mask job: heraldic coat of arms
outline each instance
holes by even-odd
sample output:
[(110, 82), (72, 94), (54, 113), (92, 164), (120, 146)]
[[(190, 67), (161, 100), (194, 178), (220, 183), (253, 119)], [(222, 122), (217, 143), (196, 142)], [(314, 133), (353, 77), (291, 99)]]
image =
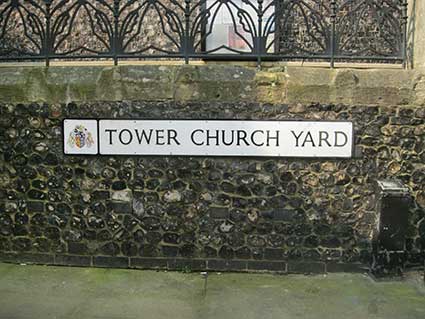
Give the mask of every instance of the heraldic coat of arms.
[(70, 134), (68, 141), (68, 145), (73, 148), (73, 147), (82, 148), (86, 145), (89, 149), (94, 143), (94, 141), (91, 133), (82, 125), (77, 125), (73, 131)]

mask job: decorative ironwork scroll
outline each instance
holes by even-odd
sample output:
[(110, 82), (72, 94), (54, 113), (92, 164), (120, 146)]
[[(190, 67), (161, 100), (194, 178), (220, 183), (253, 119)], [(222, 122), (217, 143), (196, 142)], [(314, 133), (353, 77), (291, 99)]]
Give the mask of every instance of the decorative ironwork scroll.
[(365, 0), (360, 1), (356, 0), (347, 0), (341, 3), (337, 20), (337, 31), (336, 36), (337, 50), (337, 54), (349, 56), (372, 56), (381, 57), (402, 55), (403, 37), (402, 1), (386, 0), (375, 1)]
[(242, 59), (262, 61), (267, 59), (280, 60), (300, 59), (313, 60), (328, 60), (332, 64), (338, 60), (353, 60), (405, 62), (406, 55), (407, 0), (0, 0), (0, 60), (45, 60), (47, 64), (51, 59), (112, 59), (116, 62), (125, 59), (142, 59), (171, 58), (184, 59), (187, 63), (192, 59)]

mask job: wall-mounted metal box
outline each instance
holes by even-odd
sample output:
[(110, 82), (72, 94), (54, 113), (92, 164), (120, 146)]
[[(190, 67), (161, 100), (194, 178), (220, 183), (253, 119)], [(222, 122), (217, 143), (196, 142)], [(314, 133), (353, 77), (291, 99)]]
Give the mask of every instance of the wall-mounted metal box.
[(400, 274), (403, 268), (406, 250), (406, 237), (408, 228), (409, 212), (411, 201), (411, 196), (408, 188), (401, 182), (397, 180), (379, 180), (376, 184), (376, 194), (377, 224), (374, 235), (373, 242), (373, 256), (372, 273), (378, 276), (388, 274)]
[(378, 251), (405, 251), (405, 246), (406, 236), (408, 225), (409, 208), (411, 203), (411, 197), (408, 189), (404, 184), (397, 180), (379, 180), (377, 183), (377, 211), (378, 215), (377, 238), (377, 247)]

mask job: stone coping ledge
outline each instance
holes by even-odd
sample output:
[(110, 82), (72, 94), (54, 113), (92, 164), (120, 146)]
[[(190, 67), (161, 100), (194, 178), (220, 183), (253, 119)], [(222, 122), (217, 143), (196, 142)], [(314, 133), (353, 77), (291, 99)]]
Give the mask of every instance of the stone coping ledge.
[(176, 258), (143, 257), (101, 256), (91, 256), (33, 253), (0, 253), (0, 262), (48, 265), (76, 266), (80, 267), (121, 268), (155, 270), (194, 271), (220, 271), (243, 272), (273, 272), (285, 274), (321, 274), (337, 272), (367, 273), (369, 269), (366, 265), (359, 263), (315, 262), (299, 261), (265, 260), (242, 260), (234, 259), (230, 260), (220, 259)]
[(36, 102), (57, 103), (128, 100), (194, 102), (238, 102), (242, 101), (277, 104), (286, 103), (328, 103), (390, 105), (425, 105), (425, 75), (419, 71), (411, 70), (379, 68), (373, 69), (340, 68), (332, 69), (322, 67), (273, 64), (271, 67), (260, 70), (250, 66), (207, 63), (196, 65), (188, 65), (170, 64), (137, 64), (113, 66), (109, 65), (59, 65), (50, 67), (17, 65), (0, 67), (0, 103), (21, 103)]
[[(265, 70), (276, 67), (301, 67), (310, 68), (310, 67), (330, 69), (330, 62), (299, 61), (280, 61), (268, 62), (266, 61), (261, 63), (261, 68)], [(334, 69), (372, 69), (404, 69), (403, 65), (399, 63), (371, 63), (349, 62), (335, 62)], [(145, 60), (141, 61), (127, 60), (119, 61), (118, 66), (135, 66), (154, 65), (159, 66), (163, 65), (180, 66), (186, 65), (184, 61), (180, 60)], [(240, 66), (257, 68), (257, 63), (253, 61), (212, 61), (194, 60), (189, 63), (190, 66), (209, 65)], [(101, 61), (56, 61), (50, 61), (50, 67), (67, 66), (114, 66), (113, 60)], [(0, 68), (9, 67), (45, 67), (45, 62), (24, 62), (0, 62)]]

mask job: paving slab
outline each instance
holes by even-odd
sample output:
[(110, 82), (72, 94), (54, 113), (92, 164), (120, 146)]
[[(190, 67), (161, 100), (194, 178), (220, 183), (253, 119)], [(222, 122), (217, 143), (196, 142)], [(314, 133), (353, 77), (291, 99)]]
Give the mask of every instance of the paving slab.
[(366, 275), (360, 274), (333, 274), (312, 276), (234, 273), (210, 273), (206, 282), (204, 276), (199, 273), (161, 272), (132, 270), (61, 267), (5, 264), (0, 264), (0, 318), (65, 318), (111, 318), (176, 319), (245, 318), (275, 318), (284, 319), (289, 318), (364, 319), (368, 318), (403, 319), (425, 319), (425, 289), (420, 273), (409, 273), (405, 279), (376, 282)]

